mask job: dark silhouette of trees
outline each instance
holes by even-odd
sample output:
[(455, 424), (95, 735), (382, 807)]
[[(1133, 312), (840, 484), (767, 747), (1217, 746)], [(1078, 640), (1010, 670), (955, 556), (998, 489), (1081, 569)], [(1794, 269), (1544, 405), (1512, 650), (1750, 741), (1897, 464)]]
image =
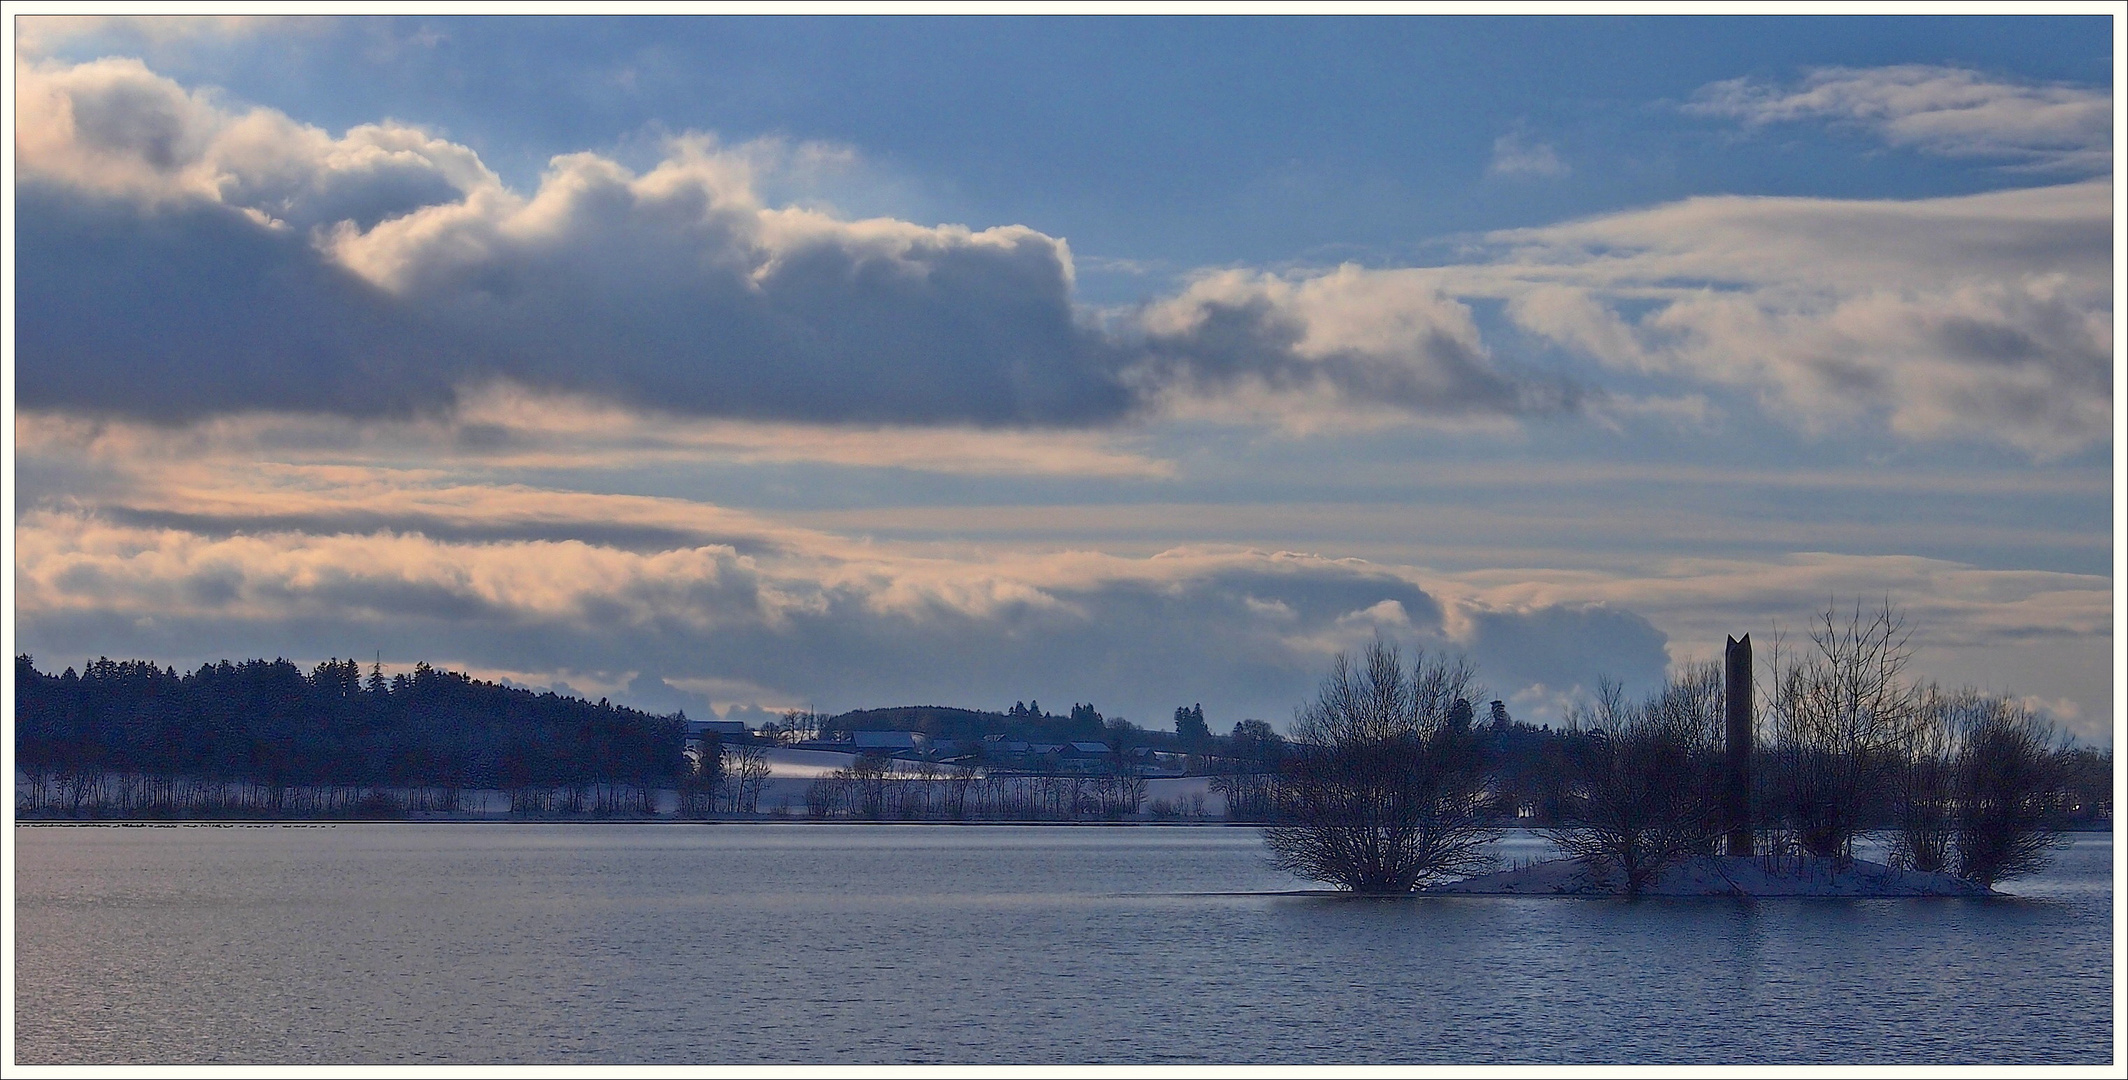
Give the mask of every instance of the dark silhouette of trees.
[(1718, 792), (1718, 753), (1723, 727), (1723, 672), (1717, 664), (1690, 666), (1645, 703), (1628, 704), (1616, 683), (1603, 682), (1594, 701), (1569, 710), (1569, 729), (1584, 734), (1568, 750), (1569, 784), (1563, 812), (1566, 823), (1545, 832), (1567, 856), (1578, 859), (1600, 874), (1622, 878), (1628, 895), (1637, 895), (1666, 869), (1691, 856), (1713, 853), (1721, 831)]
[(465, 787), (496, 787), (528, 795), (537, 791), (569, 791), (560, 801), (576, 805), (594, 786), (626, 785), (626, 795), (609, 793), (608, 802), (641, 804), (649, 786), (676, 786), (691, 768), (682, 752), (683, 720), (484, 682), (422, 664), (387, 681), (377, 666), (365, 677), (356, 661), (328, 660), (307, 673), (285, 659), (211, 663), (185, 675), (149, 662), (100, 659), (56, 676), (40, 672), (27, 655), (17, 657), (16, 760), (31, 780), (21, 810), (78, 814), (109, 801), (126, 813), (194, 816), (217, 813), (311, 814), (390, 811), (379, 789), (434, 788), (422, 805), (449, 809)]
[(771, 773), (766, 746), (749, 739), (738, 743), (729, 755), (730, 767), (728, 771), (733, 811), (743, 814), (758, 813), (760, 795)]
[(2079, 747), (2068, 752), (2062, 759), (2064, 793), (2067, 800), (2066, 813), (2068, 822), (2084, 827), (2091, 827), (2103, 822), (2111, 822), (2113, 803), (2113, 764), (2111, 751), (2088, 747)]
[(1985, 886), (2043, 869), (2051, 852), (2064, 842), (2060, 834), (2068, 752), (2052, 727), (2009, 699), (1967, 693), (1955, 698), (1943, 714), (1956, 731), (1951, 842), (1956, 874)]
[(707, 731), (701, 738), (700, 749), (692, 767), (682, 778), (678, 793), (680, 816), (688, 818), (707, 818), (715, 813), (718, 796), (726, 784), (726, 756), (721, 734)]
[(1349, 654), (1339, 654), (1316, 699), (1297, 715), (1294, 740), (1276, 784), (1278, 823), (1265, 830), (1275, 865), (1298, 875), (1360, 893), (1403, 894), (1436, 880), (1476, 872), (1491, 864), (1484, 850), (1497, 834), (1479, 814), (1484, 772), (1477, 742), (1450, 725), (1453, 705), (1476, 696), (1474, 673), (1466, 663), (1416, 656), (1407, 670), (1397, 647), (1378, 641), (1368, 649), (1357, 668)]
[(1772, 692), (1765, 711), (1773, 738), (1767, 779), (1772, 808), (1795, 846), (1809, 855), (1851, 859), (1854, 839), (1886, 814), (1920, 715), (1921, 695), (1903, 676), (1910, 657), (1905, 620), (1886, 603), (1870, 614), (1858, 604), (1845, 620), (1830, 606), (1810, 634), (1810, 648), (1802, 657), (1784, 657), (1776, 636)]
[(1227, 754), (1248, 766), (1268, 771), (1276, 771), (1286, 754), (1288, 742), (1265, 721), (1254, 719), (1237, 721), (1227, 739)]
[(1926, 872), (1944, 872), (1953, 869), (1952, 839), (1957, 796), (1959, 738), (1956, 717), (1962, 703), (1932, 690), (1921, 703), (1896, 775), (1897, 810), (1891, 857), (1894, 864)]
[[(1068, 716), (1034, 713), (1026, 703), (1016, 703), (1014, 710), (994, 712), (939, 706), (912, 706), (857, 710), (833, 716), (814, 716), (817, 737), (829, 741), (846, 739), (849, 732), (864, 730), (912, 731), (934, 739), (949, 739), (968, 747), (990, 736), (1045, 742), (1096, 741), (1105, 739), (1112, 721), (1104, 717), (1090, 704), (1075, 705)], [(1146, 732), (1146, 738), (1172, 738), (1166, 732)]]
[(1177, 741), (1182, 747), (1193, 750), (1203, 747), (1211, 741), (1212, 735), (1203, 713), (1202, 706), (1198, 705), (1178, 707), (1174, 715), (1174, 724)]

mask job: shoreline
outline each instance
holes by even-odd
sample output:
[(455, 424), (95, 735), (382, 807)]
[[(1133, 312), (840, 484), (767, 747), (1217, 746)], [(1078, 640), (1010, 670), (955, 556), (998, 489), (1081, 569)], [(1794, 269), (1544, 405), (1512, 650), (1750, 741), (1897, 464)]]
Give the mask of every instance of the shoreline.
[[(1320, 898), (1358, 900), (1408, 900), (1446, 898), (1518, 898), (1616, 900), (1722, 899), (1752, 903), (1760, 900), (1961, 899), (2016, 898), (2011, 894), (1945, 873), (1916, 871), (1858, 858), (1842, 862), (1822, 857), (1786, 855), (1724, 856), (1697, 856), (1666, 868), (1635, 895), (1629, 895), (1621, 882), (1569, 858), (1554, 858), (1438, 883), (1404, 893), (1359, 893), (1335, 888), (1196, 893), (1147, 892), (1120, 895)], [(907, 826), (1121, 828), (1261, 828), (1261, 824), (1217, 821), (883, 821), (789, 818), (686, 820), (646, 818), (590, 819), (579, 817), (546, 819), (464, 818), (319, 820), (313, 819), (202, 819), (16, 820), (16, 828), (161, 829), (332, 829), (344, 825), (538, 825), (709, 826), (732, 825), (833, 826)]]
[(837, 818), (775, 817), (708, 819), (675, 819), (667, 817), (599, 818), (580, 816), (543, 818), (525, 817), (468, 816), (462, 817), (380, 818), (343, 818), (101, 819), (17, 818), (15, 827), (108, 828), (253, 827), (326, 827), (342, 825), (623, 825), (677, 826), (767, 825), (821, 826), (1068, 827), (1265, 828), (1264, 823), (1219, 821), (1105, 820), (880, 820)]

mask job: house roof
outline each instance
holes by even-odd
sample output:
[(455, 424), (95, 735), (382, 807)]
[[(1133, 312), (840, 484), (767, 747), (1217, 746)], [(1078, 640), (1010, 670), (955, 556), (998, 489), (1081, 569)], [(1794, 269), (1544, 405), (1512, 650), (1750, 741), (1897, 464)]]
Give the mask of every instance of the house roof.
[(917, 733), (906, 731), (852, 731), (852, 743), (858, 747), (869, 748), (914, 749), (917, 744)]

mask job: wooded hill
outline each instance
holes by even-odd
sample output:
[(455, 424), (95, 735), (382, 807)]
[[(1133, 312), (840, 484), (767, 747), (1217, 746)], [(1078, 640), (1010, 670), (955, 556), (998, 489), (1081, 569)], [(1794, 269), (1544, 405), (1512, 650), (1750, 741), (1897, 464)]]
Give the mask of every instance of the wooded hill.
[(509, 687), (421, 664), (410, 674), (363, 673), (355, 661), (328, 660), (307, 673), (286, 659), (221, 662), (184, 673), (146, 661), (101, 659), (56, 675), (40, 672), (29, 655), (17, 656), (16, 747), (20, 768), (74, 772), (171, 774), (248, 779), (274, 784), (423, 785), (502, 788), (565, 787), (618, 782), (670, 787), (690, 770), (682, 749), (684, 718)]

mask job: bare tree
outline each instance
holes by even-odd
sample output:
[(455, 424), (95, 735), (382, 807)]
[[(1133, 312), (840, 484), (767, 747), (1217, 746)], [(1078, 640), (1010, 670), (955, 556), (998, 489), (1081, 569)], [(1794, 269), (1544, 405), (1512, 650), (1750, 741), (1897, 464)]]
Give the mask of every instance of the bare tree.
[(1356, 670), (1350, 655), (1340, 653), (1315, 702), (1297, 712), (1294, 744), (1277, 786), (1280, 823), (1266, 829), (1266, 840), (1278, 868), (1356, 892), (1401, 894), (1440, 879), (1477, 872), (1493, 864), (1485, 849), (1498, 834), (1479, 817), (1483, 778), (1476, 743), (1448, 723), (1453, 702), (1480, 697), (1472, 669), (1463, 660), (1431, 660), (1421, 651), (1407, 671), (1397, 647), (1377, 640)]
[(1723, 729), (1723, 671), (1718, 664), (1691, 665), (1644, 704), (1629, 704), (1617, 683), (1602, 681), (1594, 701), (1572, 707), (1567, 716), (1570, 729), (1581, 733), (1570, 763), (1571, 788), (1562, 806), (1567, 824), (1544, 833), (1564, 851), (1599, 873), (1621, 875), (1628, 895), (1637, 895), (1667, 868), (1690, 856), (1713, 853), (1723, 825), (1717, 789), (1716, 752)]
[(751, 738), (732, 746), (731, 779), (734, 786), (734, 808), (737, 813), (752, 814), (757, 812), (760, 794), (771, 773), (766, 748)]
[(1777, 635), (1772, 660), (1775, 676), (1767, 712), (1774, 738), (1773, 777), (1778, 805), (1797, 846), (1810, 855), (1852, 859), (1854, 841), (1885, 808), (1904, 752), (1910, 744), (1920, 710), (1920, 693), (1902, 677), (1910, 656), (1905, 619), (1886, 602), (1871, 614), (1858, 604), (1845, 620), (1829, 605), (1810, 635), (1812, 648), (1802, 658), (1784, 659)]
[(835, 775), (848, 780), (850, 785), (851, 814), (878, 821), (885, 816), (887, 808), (887, 777), (891, 767), (889, 759), (885, 755), (869, 751), (857, 755), (849, 766), (835, 771)]
[(1226, 771), (1213, 775), (1208, 782), (1208, 790), (1223, 797), (1226, 820), (1242, 822), (1270, 822), (1277, 818), (1278, 780), (1272, 773)]

